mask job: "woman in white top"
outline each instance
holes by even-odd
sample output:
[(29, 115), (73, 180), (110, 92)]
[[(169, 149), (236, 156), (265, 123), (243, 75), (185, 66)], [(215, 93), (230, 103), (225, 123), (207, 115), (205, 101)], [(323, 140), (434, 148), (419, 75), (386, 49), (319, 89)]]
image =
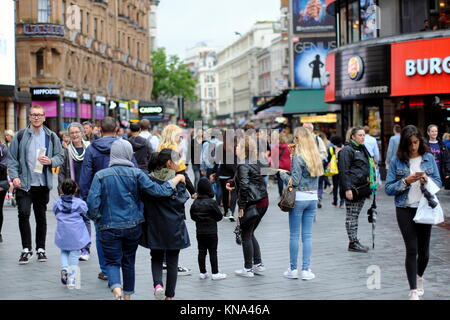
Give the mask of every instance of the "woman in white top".
[(316, 278), (310, 268), (310, 263), (312, 251), (312, 227), (318, 200), (318, 185), (319, 177), (323, 175), (323, 169), (322, 160), (317, 145), (313, 136), (307, 129), (301, 127), (296, 129), (294, 136), (294, 144), (290, 146), (293, 154), (291, 172), (290, 176), (285, 170), (279, 169), (281, 173), (281, 177), (286, 183), (292, 178), (292, 184), (296, 191), (296, 197), (295, 206), (289, 213), (290, 245), (290, 268), (283, 274), (286, 278), (299, 279), (297, 264), (299, 247), (300, 229), (300, 225), (302, 227), (303, 259), (301, 275), (303, 280), (310, 280)]
[(402, 130), (396, 158), (390, 164), (387, 176), (385, 188), (387, 194), (395, 197), (396, 212), (398, 224), (404, 240), (406, 249), (406, 255), (405, 264), (410, 290), (409, 296), (410, 300), (419, 300), (419, 296), (424, 295), (424, 280), (423, 275), (427, 266), (429, 258), (429, 247), (431, 231), (431, 225), (427, 224), (416, 224), (413, 220), (417, 210), (422, 194), (419, 184), (428, 184), (428, 179), (432, 179), (440, 188), (441, 182), (438, 168), (434, 160), (433, 155), (429, 152), (429, 148), (418, 129), (412, 125), (408, 125)]

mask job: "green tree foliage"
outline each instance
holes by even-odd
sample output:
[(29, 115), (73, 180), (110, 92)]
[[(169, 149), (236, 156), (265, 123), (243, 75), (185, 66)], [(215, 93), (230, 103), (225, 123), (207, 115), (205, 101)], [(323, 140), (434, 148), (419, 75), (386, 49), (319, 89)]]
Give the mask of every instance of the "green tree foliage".
[(187, 123), (187, 125), (189, 128), (193, 128), (194, 126), (194, 121), (201, 120), (202, 118), (202, 114), (200, 109), (186, 109), (184, 112), (184, 117)]
[(153, 77), (154, 81), (152, 95), (153, 101), (158, 101), (160, 97), (171, 98), (179, 96), (183, 97), (187, 100), (192, 101), (196, 100), (195, 89), (197, 82), (197, 80), (193, 78), (192, 74), (187, 65), (182, 63), (180, 59), (177, 55), (173, 55), (167, 56), (164, 48), (160, 48), (152, 52)]

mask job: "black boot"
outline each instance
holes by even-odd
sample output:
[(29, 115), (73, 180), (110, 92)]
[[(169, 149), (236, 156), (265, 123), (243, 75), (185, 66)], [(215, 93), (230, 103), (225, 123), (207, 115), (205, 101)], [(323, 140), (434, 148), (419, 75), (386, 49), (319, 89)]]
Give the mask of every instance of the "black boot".
[(360, 241), (354, 241), (349, 243), (348, 251), (355, 252), (364, 252), (364, 253), (368, 252), (368, 248), (364, 246), (363, 246), (358, 242)]

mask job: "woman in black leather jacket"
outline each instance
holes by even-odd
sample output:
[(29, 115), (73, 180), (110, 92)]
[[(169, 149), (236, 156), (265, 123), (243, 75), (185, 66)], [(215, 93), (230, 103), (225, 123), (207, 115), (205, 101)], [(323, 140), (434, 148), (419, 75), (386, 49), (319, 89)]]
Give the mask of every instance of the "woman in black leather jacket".
[(243, 269), (235, 271), (236, 275), (247, 277), (254, 277), (254, 273), (264, 272), (265, 268), (262, 263), (260, 247), (257, 240), (254, 235), (254, 231), (258, 226), (268, 207), (268, 194), (262, 177), (260, 173), (260, 166), (257, 161), (257, 146), (255, 140), (251, 137), (246, 136), (239, 141), (236, 152), (239, 159), (235, 179), (238, 197), (239, 215), (240, 222), (252, 206), (256, 207), (258, 215), (241, 224), (242, 236), (242, 244), (245, 263)]

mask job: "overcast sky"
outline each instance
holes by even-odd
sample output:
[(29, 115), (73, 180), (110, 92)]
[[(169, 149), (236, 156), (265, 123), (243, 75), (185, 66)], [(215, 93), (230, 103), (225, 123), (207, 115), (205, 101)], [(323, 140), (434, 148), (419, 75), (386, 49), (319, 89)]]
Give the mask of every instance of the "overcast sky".
[(192, 48), (199, 42), (205, 41), (209, 46), (222, 48), (232, 43), (236, 38), (235, 31), (239, 32), (243, 34), (248, 31), (255, 22), (259, 20), (278, 20), (280, 15), (280, 0), (161, 0), (157, 10), (157, 47), (165, 47), (168, 54), (178, 54), (183, 60), (187, 48)]

